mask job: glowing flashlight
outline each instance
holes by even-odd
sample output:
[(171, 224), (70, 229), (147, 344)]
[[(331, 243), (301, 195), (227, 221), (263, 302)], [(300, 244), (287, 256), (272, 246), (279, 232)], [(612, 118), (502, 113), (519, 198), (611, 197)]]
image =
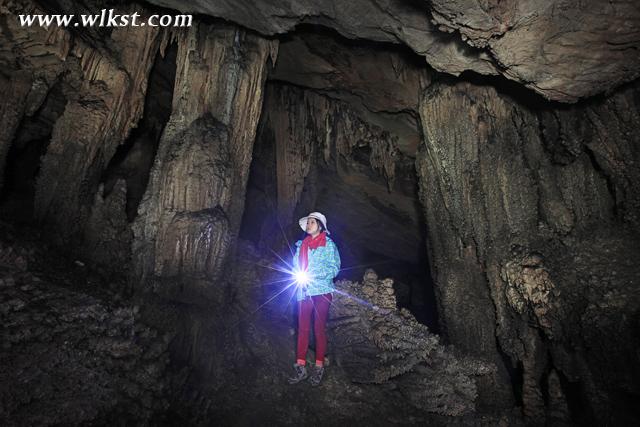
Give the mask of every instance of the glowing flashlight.
[(299, 286), (306, 287), (306, 285), (310, 282), (310, 278), (307, 272), (303, 270), (299, 270), (294, 273), (294, 274), (296, 282)]

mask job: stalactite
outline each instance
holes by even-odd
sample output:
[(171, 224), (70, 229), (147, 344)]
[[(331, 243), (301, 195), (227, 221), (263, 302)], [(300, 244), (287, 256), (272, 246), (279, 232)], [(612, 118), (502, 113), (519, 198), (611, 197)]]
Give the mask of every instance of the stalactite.
[(287, 86), (282, 87), (270, 85), (265, 101), (264, 117), (265, 127), (275, 141), (276, 153), (277, 213), (279, 222), (286, 225), (291, 222), (294, 209), (300, 198), (304, 182), (318, 149), (318, 136), (313, 133), (319, 126), (318, 121), (324, 122), (327, 115), (328, 104), (325, 99), (310, 100), (303, 91), (296, 90)]
[[(164, 281), (157, 291), (166, 297), (191, 300), (196, 295), (218, 300), (224, 292), (213, 284), (222, 277), (223, 267), (239, 229), (244, 200), (244, 194), (257, 123), (262, 103), (262, 95), (268, 55), (273, 52), (274, 42), (249, 34), (236, 27), (198, 23), (176, 35), (178, 49), (172, 113), (162, 136), (145, 195), (139, 209), (139, 214), (133, 226), (135, 235), (133, 250), (136, 270), (132, 276), (133, 286), (146, 291), (155, 280)], [(183, 287), (183, 282), (163, 280), (178, 277), (191, 280)]]
[[(35, 13), (45, 13), (30, 2), (18, 2), (6, 11), (9, 32), (5, 32), (5, 37), (10, 37), (16, 55), (32, 72), (34, 81), (42, 81), (45, 88), (51, 88), (57, 79), (62, 78), (68, 103), (63, 114), (54, 126), (52, 137), (42, 163), (36, 186), (35, 205), (35, 216), (48, 225), (58, 241), (79, 243), (97, 189), (99, 177), (117, 147), (126, 137), (141, 115), (146, 87), (146, 80), (158, 47), (159, 28), (149, 27), (142, 28), (122, 27), (114, 29), (111, 38), (124, 47), (117, 57), (105, 49), (91, 46), (62, 27), (54, 26), (48, 29), (37, 26), (20, 28), (15, 14), (31, 10)], [(46, 95), (46, 90), (39, 97), (43, 100)]]
[(121, 27), (113, 30), (112, 36), (114, 40), (128, 40), (117, 61), (94, 48), (77, 41), (74, 45), (71, 55), (79, 61), (80, 73), (71, 85), (78, 92), (69, 95), (69, 103), (63, 115), (56, 123), (49, 148), (43, 160), (36, 191), (35, 210), (38, 219), (55, 226), (62, 241), (67, 241), (81, 232), (88, 217), (100, 175), (115, 152), (118, 145), (122, 143), (141, 116), (147, 84), (147, 80), (159, 43), (159, 29), (148, 27), (141, 29), (129, 27)]
[(377, 139), (371, 144), (372, 152), (371, 150), (370, 162), (373, 169), (383, 174), (387, 181), (389, 192), (393, 187), (395, 176), (396, 162), (399, 153), (394, 139), (388, 133), (384, 132), (382, 139)]
[(55, 83), (65, 68), (65, 61), (71, 47), (71, 36), (68, 31), (57, 26), (51, 26), (48, 30), (37, 26), (21, 27), (17, 18), (17, 13), (42, 13), (41, 9), (31, 1), (17, 1), (0, 5), (0, 16), (3, 22), (3, 30), (0, 34), (0, 63), (5, 74), (0, 81), (0, 92), (4, 95), (0, 101), (0, 190), (2, 190), (6, 157), (17, 129), (24, 116), (32, 116), (44, 100), (48, 91)]
[(276, 148), (276, 168), (278, 195), (278, 216), (282, 225), (291, 223), (294, 210), (300, 201), (305, 179), (308, 175), (312, 164), (322, 158), (325, 163), (333, 162), (332, 166), (341, 171), (340, 163), (346, 160), (351, 160), (355, 147), (370, 147), (369, 163), (371, 168), (384, 178), (390, 190), (393, 185), (399, 153), (397, 146), (397, 137), (368, 121), (354, 109), (345, 103), (287, 85), (270, 85), (265, 105), (264, 132), (275, 140)]

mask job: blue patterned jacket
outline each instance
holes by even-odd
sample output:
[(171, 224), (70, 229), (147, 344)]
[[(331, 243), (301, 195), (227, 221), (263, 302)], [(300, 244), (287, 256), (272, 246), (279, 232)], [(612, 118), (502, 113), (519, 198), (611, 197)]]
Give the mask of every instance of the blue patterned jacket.
[[(341, 263), (340, 257), (338, 249), (333, 241), (326, 235), (326, 246), (321, 246), (316, 249), (309, 249), (308, 256), (308, 273), (311, 281), (307, 286), (307, 296), (319, 295), (335, 291), (333, 280), (337, 275), (340, 269)], [(293, 260), (293, 265), (296, 270), (298, 267), (298, 259), (302, 240), (298, 240), (295, 244), (297, 248)], [(296, 297), (298, 301), (302, 300), (305, 296), (301, 288), (297, 288)]]

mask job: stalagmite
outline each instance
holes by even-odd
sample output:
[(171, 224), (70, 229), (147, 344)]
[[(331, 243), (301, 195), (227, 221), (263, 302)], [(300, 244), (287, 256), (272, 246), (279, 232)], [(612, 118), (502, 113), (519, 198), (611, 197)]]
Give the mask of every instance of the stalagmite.
[(367, 383), (382, 383), (389, 382), (397, 384), (399, 392), (409, 400), (411, 404), (422, 410), (447, 415), (458, 416), (474, 411), (477, 392), (475, 377), (487, 375), (496, 369), (491, 364), (478, 360), (460, 358), (440, 343), (438, 337), (430, 332), (424, 325), (419, 324), (407, 310), (397, 310), (396, 298), (393, 288), (393, 279), (388, 278), (380, 280), (372, 269), (367, 269), (362, 282), (339, 281), (336, 285), (339, 291), (333, 304), (332, 315), (329, 324), (337, 361), (353, 381)]

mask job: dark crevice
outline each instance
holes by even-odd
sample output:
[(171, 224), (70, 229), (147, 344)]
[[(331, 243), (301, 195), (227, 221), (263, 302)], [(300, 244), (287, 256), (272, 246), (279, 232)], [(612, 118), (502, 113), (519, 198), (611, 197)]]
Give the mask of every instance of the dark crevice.
[(592, 406), (586, 397), (584, 388), (581, 381), (572, 381), (567, 378), (561, 370), (557, 370), (563, 392), (564, 392), (569, 410), (569, 414), (572, 422), (576, 425), (591, 425), (597, 419), (601, 419), (604, 417), (596, 417), (592, 410)]
[(516, 407), (523, 407), (524, 403), (523, 398), (524, 370), (523, 364), (521, 360), (514, 361), (501, 347), (498, 338), (496, 341), (496, 350), (502, 361), (510, 380), (510, 384)]
[(124, 143), (119, 146), (102, 175), (101, 181), (104, 185), (104, 198), (109, 195), (118, 179), (125, 179), (127, 191), (126, 212), (129, 222), (133, 221), (137, 213), (137, 209), (144, 194), (161, 136), (171, 113), (176, 67), (177, 44), (168, 45), (164, 58), (158, 53), (151, 71), (145, 101), (143, 117)]
[(0, 209), (2, 216), (8, 220), (22, 222), (30, 222), (33, 216), (36, 178), (40, 170), (40, 162), (46, 151), (50, 142), (54, 126), (59, 117), (63, 114), (67, 101), (63, 91), (63, 86), (62, 82), (56, 82), (49, 91), (42, 105), (33, 116), (25, 116), (21, 122), (17, 130), (6, 159), (6, 167), (4, 171), (4, 185), (0, 194)]
[(618, 189), (612, 178), (601, 166), (593, 150), (586, 144), (584, 146), (584, 151), (588, 157), (592, 167), (605, 181), (609, 193), (613, 202), (613, 216), (617, 218), (621, 208), (622, 208), (621, 204), (625, 199), (625, 195), (619, 193), (625, 189)]

